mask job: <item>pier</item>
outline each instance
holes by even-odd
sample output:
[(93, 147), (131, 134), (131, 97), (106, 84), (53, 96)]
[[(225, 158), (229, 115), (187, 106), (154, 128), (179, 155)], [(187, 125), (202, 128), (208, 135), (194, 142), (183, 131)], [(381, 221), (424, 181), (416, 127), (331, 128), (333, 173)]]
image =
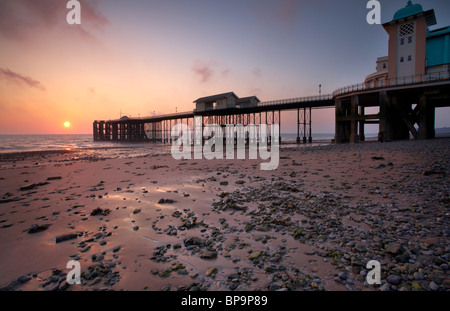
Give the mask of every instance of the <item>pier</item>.
[[(240, 99), (232, 92), (210, 96), (197, 100), (197, 109), (187, 112), (140, 118), (123, 117), (115, 120), (101, 121), (93, 121), (93, 135), (95, 141), (149, 142), (172, 143), (171, 130), (176, 123), (183, 123), (194, 129), (195, 117), (202, 117), (201, 125), (216, 124), (224, 128), (227, 124), (234, 125), (246, 125), (253, 124), (257, 127), (262, 124), (282, 126), (281, 112), (286, 110), (293, 111), (297, 117), (296, 127), (297, 131), (296, 143), (312, 143), (312, 109), (323, 108), (334, 108), (336, 117), (335, 122), (335, 143), (357, 143), (365, 140), (364, 124), (379, 124), (378, 140), (384, 142), (409, 138), (420, 139), (434, 138), (435, 108), (450, 106), (450, 72), (441, 72), (431, 74), (391, 79), (375, 83), (359, 83), (339, 89), (331, 94), (253, 103), (239, 104)], [(365, 114), (367, 107), (378, 107), (380, 112), (373, 114)], [(221, 106), (221, 100), (229, 102), (225, 106)]]
[[(192, 111), (150, 117), (138, 118), (133, 118), (123, 117), (117, 120), (99, 121), (94, 121), (93, 125), (94, 141), (112, 141), (147, 142), (172, 143), (171, 132), (172, 127), (178, 123), (183, 123), (188, 125), (193, 130), (195, 126), (195, 117), (201, 117), (201, 123), (203, 127), (209, 124), (215, 124), (220, 125), (223, 129), (227, 125), (245, 125), (253, 124), (257, 127), (261, 124), (267, 124), (269, 128), (274, 124), (278, 124), (281, 128), (281, 111), (286, 110), (292, 110), (296, 111), (297, 119), (297, 142), (302, 143), (312, 142), (312, 122), (311, 113), (313, 108), (331, 108), (335, 106), (332, 95), (324, 95), (320, 96), (305, 97), (263, 102), (259, 102), (252, 105), (234, 105), (231, 107), (219, 108), (212, 103), (211, 108), (201, 109), (196, 109)], [(221, 97), (233, 92), (215, 95), (207, 98)]]

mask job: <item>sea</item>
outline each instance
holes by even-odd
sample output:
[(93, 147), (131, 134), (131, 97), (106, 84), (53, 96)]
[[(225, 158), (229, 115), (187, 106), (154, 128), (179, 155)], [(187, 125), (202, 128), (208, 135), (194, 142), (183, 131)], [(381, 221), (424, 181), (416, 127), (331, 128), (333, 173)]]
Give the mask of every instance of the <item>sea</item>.
[[(94, 149), (123, 148), (146, 148), (147, 150), (153, 146), (157, 149), (161, 149), (161, 144), (143, 143), (94, 141), (92, 134), (85, 134), (67, 135), (0, 135), (0, 153), (13, 153), (18, 152), (41, 151), (66, 150)], [(331, 144), (334, 137), (334, 133), (314, 133), (312, 137), (313, 141), (313, 145), (324, 145)], [(297, 133), (282, 133), (282, 146), (287, 146), (295, 144)], [(366, 138), (376, 138), (377, 134), (367, 134)], [(308, 143), (303, 146), (308, 146)]]

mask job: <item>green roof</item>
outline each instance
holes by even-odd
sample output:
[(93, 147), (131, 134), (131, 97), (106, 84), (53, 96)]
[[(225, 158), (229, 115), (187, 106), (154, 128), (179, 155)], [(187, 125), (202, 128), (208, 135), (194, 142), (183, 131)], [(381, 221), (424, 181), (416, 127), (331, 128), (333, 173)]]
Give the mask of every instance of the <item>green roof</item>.
[(400, 20), (401, 19), (424, 12), (422, 6), (419, 4), (412, 4), (411, 0), (410, 2), (409, 0), (408, 3), (405, 7), (401, 9), (396, 12), (392, 21)]

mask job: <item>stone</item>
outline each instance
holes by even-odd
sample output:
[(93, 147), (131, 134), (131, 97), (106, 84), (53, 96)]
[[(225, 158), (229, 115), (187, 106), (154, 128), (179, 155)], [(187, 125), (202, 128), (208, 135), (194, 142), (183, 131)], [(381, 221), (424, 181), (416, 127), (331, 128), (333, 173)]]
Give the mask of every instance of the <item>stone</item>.
[(414, 272), (414, 273), (413, 275), (415, 280), (422, 280), (424, 279), (424, 275), (423, 274), (418, 272)]
[(208, 268), (205, 273), (206, 277), (207, 276), (213, 277), (216, 273), (217, 275), (218, 269), (214, 267), (213, 267), (212, 268)]
[(32, 225), (31, 228), (28, 229), (28, 233), (31, 234), (37, 233), (48, 229), (50, 225), (48, 224), (45, 224), (41, 225)]
[(185, 247), (193, 245), (202, 246), (204, 245), (204, 241), (201, 238), (197, 237), (189, 237), (184, 240)]
[(31, 276), (29, 275), (25, 275), (21, 276), (16, 280), (21, 283), (25, 283), (31, 280)]
[(388, 276), (387, 281), (388, 282), (393, 285), (397, 285), (401, 283), (402, 279), (402, 277), (397, 275), (396, 275), (393, 274)]
[(53, 177), (49, 177), (48, 176), (47, 181), (59, 180), (63, 178), (60, 176), (54, 176)]
[(205, 259), (212, 259), (217, 258), (217, 253), (216, 251), (204, 250), (200, 253), (200, 258)]
[(91, 216), (95, 216), (99, 215), (103, 216), (107, 216), (111, 211), (112, 210), (108, 209), (103, 210), (103, 209), (99, 207), (99, 208), (94, 209), (90, 214)]
[(176, 202), (176, 201), (171, 199), (167, 199), (161, 198), (158, 202), (158, 204), (172, 204)]
[(429, 285), (429, 289), (433, 291), (435, 291), (439, 290), (439, 285), (438, 285), (433, 281), (431, 281)]
[(260, 251), (255, 252), (251, 253), (248, 257), (248, 259), (253, 260), (259, 258), (262, 254), (262, 252)]
[(393, 255), (397, 255), (401, 253), (403, 250), (403, 248), (401, 244), (397, 243), (391, 243), (386, 246), (385, 247), (386, 252)]
[(58, 236), (55, 238), (55, 242), (56, 244), (73, 239), (75, 239), (79, 236), (78, 235), (77, 233), (68, 233), (70, 234), (66, 234)]
[(422, 286), (417, 282), (412, 282), (412, 288), (417, 290), (421, 290), (422, 288)]
[(338, 277), (342, 280), (346, 280), (347, 278), (347, 273), (344, 271), (342, 271), (338, 273)]

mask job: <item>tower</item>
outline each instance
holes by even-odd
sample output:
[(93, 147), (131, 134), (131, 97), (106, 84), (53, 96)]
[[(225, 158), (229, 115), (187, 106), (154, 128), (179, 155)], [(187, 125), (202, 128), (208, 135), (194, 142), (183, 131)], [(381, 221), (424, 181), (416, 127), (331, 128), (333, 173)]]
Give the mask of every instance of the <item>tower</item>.
[(420, 4), (414, 4), (409, 0), (406, 6), (395, 13), (392, 21), (382, 24), (389, 36), (388, 74), (388, 79), (425, 74), (427, 65), (426, 60), (426, 43), (428, 31), (428, 27), (436, 24), (436, 17), (433, 9), (425, 12)]

